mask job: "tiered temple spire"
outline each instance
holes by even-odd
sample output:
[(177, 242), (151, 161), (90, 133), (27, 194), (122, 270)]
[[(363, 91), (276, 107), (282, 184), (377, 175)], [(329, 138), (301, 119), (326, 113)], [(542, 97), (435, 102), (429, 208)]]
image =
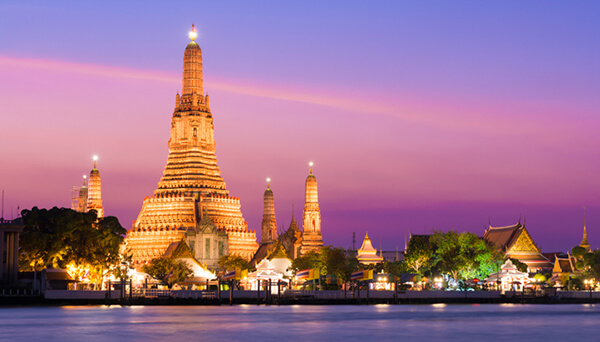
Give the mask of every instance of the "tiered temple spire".
[(584, 206), (584, 218), (583, 233), (583, 237), (581, 242), (579, 246), (585, 248), (587, 252), (588, 251), (590, 250), (590, 244), (587, 237), (586, 225), (585, 208)]
[(101, 180), (99, 171), (97, 168), (97, 164), (98, 156), (93, 156), (94, 163), (93, 168), (90, 172), (88, 187), (88, 192), (87, 211), (96, 210), (98, 218), (103, 218), (104, 214), (101, 196)]
[(270, 180), (268, 177), (267, 182), (267, 188), (264, 193), (263, 217), (261, 227), (261, 231), (262, 235), (261, 242), (262, 244), (275, 242), (277, 239), (277, 226), (274, 207), (274, 197), (273, 192), (270, 188)]
[(217, 164), (215, 149), (213, 117), (209, 108), (208, 97), (203, 91), (202, 50), (195, 40), (197, 36), (196, 30), (193, 25), (190, 34), (191, 41), (186, 47), (183, 60), (182, 94), (176, 97), (176, 103), (172, 118), (170, 138), (168, 143), (169, 153), (165, 169), (154, 195), (145, 199), (140, 214), (127, 235), (127, 246), (132, 251), (134, 262), (139, 264), (161, 256), (170, 242), (182, 239), (186, 231), (194, 230), (205, 211), (218, 230), (226, 232), (228, 236), (229, 253), (250, 259), (258, 247), (255, 232), (248, 230), (246, 222), (242, 216), (239, 198), (230, 196)]
[(321, 218), (318, 200), (318, 191), (316, 178), (313, 174), (313, 164), (311, 161), (310, 165), (309, 174), (306, 180), (305, 191), (305, 202), (303, 216), (303, 227), (301, 253), (302, 255), (309, 251), (320, 249), (323, 245), (321, 230)]

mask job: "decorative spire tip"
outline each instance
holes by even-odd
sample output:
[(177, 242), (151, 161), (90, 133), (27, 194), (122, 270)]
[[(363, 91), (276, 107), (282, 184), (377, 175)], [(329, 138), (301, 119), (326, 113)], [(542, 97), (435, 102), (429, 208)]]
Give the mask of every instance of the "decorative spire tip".
[(194, 24), (192, 24), (192, 27), (188, 35), (191, 40), (194, 41), (197, 37), (197, 32), (195, 28)]

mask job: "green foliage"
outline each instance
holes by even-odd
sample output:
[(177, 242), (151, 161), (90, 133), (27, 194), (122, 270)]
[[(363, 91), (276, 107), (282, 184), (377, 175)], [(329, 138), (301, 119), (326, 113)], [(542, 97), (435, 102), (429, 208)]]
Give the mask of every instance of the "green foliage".
[(583, 256), (584, 266), (585, 272), (588, 277), (593, 278), (600, 281), (600, 250), (594, 250), (594, 251), (587, 253)]
[(193, 272), (185, 262), (171, 257), (162, 257), (158, 258), (152, 259), (149, 264), (142, 266), (141, 270), (156, 279), (164, 281), (167, 276), (172, 272), (173, 272), (172, 276), (166, 280), (170, 285), (181, 282)]
[(534, 275), (534, 278), (536, 282), (545, 282), (550, 278), (546, 275), (541, 273), (538, 273)]
[(576, 246), (572, 248), (571, 253), (572, 255), (575, 259), (574, 267), (578, 270), (587, 270), (589, 265), (587, 264), (586, 260), (586, 256), (589, 254), (586, 249), (580, 246)]
[(333, 274), (343, 279), (349, 279), (351, 273), (359, 269), (359, 263), (355, 256), (347, 256), (346, 251), (342, 248), (335, 248), (331, 246), (325, 246), (318, 251), (320, 252), (311, 251), (297, 258), (292, 261), (291, 269), (295, 275), (299, 271), (307, 269), (319, 269), (321, 275), (326, 275)]
[(574, 278), (570, 277), (566, 283), (568, 290), (575, 291), (579, 291), (583, 289), (584, 289), (583, 283), (581, 279), (577, 278)]
[(319, 253), (315, 251), (309, 251), (303, 255), (298, 257), (293, 260), (291, 265), (291, 269), (294, 275), (299, 271), (307, 269), (320, 268), (322, 267), (321, 257)]
[(107, 217), (97, 220), (95, 211), (82, 213), (69, 209), (55, 207), (49, 210), (34, 207), (30, 210), (23, 210), (22, 215), (25, 228), (20, 237), (20, 264), (23, 270), (32, 270), (34, 265), (40, 270), (47, 266), (63, 268), (72, 263), (76, 265), (89, 265), (99, 270), (108, 269), (120, 263), (119, 248), (126, 232), (116, 217)]
[(228, 254), (221, 257), (218, 262), (219, 268), (224, 271), (240, 269), (238, 270), (252, 269), (248, 261), (240, 256)]
[(496, 270), (496, 266), (502, 259), (502, 255), (494, 247), (490, 242), (470, 232), (465, 232), (459, 233), (452, 231), (445, 233), (437, 231), (431, 236), (430, 241), (436, 248), (433, 254), (433, 264), (440, 272), (448, 274), (455, 280), (459, 280), (477, 278), (485, 278)]
[(580, 246), (576, 246), (572, 248), (571, 252), (572, 256), (576, 257), (577, 259), (581, 259), (586, 253), (587, 252), (586, 249)]
[(433, 256), (434, 256), (435, 247), (430, 240), (430, 236), (422, 235), (412, 235), (408, 243), (407, 249), (405, 252), (404, 261), (410, 271), (418, 274), (422, 274), (431, 269)]
[(511, 260), (511, 261), (517, 268), (520, 272), (527, 272), (527, 268), (528, 268), (527, 264), (526, 264), (522, 262), (517, 259), (513, 258), (507, 258)]

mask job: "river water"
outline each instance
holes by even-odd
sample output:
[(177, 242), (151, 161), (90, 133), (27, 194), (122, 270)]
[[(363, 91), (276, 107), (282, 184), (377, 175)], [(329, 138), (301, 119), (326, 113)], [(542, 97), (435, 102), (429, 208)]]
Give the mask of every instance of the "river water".
[(249, 305), (227, 306), (134, 306), (128, 307), (110, 306), (18, 307), (0, 309), (0, 340), (7, 341), (249, 341), (305, 341), (312, 340), (335, 341), (387, 341), (391, 340), (462, 341), (597, 341), (600, 335), (600, 305), (525, 305), (505, 304), (437, 305), (312, 306), (263, 306)]

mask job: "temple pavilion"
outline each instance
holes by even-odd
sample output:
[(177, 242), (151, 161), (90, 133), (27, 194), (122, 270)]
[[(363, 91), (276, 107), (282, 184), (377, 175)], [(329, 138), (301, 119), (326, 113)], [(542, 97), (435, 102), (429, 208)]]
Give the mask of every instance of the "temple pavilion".
[(485, 279), (485, 283), (492, 285), (496, 285), (499, 281), (501, 291), (522, 291), (525, 285), (531, 282), (527, 272), (522, 272), (514, 265), (510, 259), (507, 259), (505, 263), (501, 267), (500, 271), (492, 274), (487, 278)]
[(552, 262), (542, 255), (540, 249), (535, 243), (524, 225), (519, 222), (515, 225), (500, 227), (495, 227), (489, 226), (484, 233), (483, 238), (491, 242), (509, 258), (514, 258), (527, 265), (528, 272), (538, 272), (544, 270), (550, 270), (553, 266)]

